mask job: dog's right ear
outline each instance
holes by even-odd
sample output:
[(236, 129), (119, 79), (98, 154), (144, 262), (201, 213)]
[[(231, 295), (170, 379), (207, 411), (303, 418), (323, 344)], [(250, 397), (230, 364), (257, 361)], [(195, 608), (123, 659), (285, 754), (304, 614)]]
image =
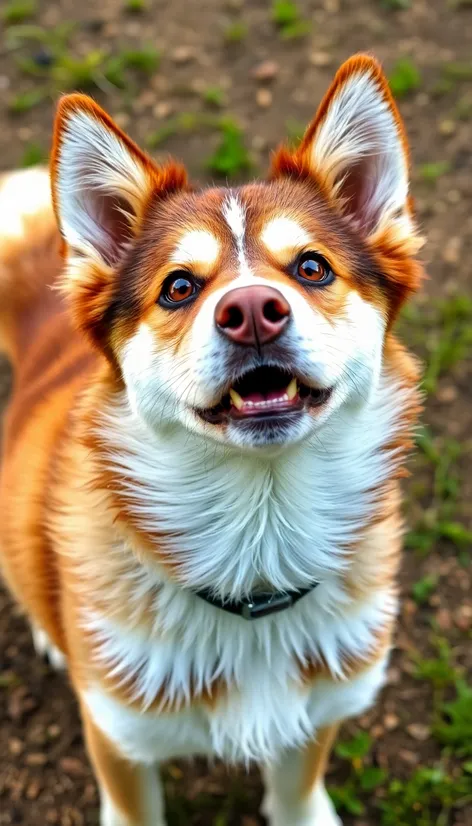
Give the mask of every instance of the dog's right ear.
[(139, 230), (150, 202), (187, 187), (186, 171), (180, 165), (172, 163), (160, 168), (137, 146), (90, 97), (73, 93), (62, 98), (59, 103), (56, 117), (51, 162), (52, 197), (58, 225), (67, 250), (67, 264), (63, 285), (64, 291), (72, 301), (72, 308), (78, 324), (95, 338), (96, 328), (106, 311), (112, 290), (113, 274)]
[(73, 93), (62, 98), (59, 103), (55, 123), (51, 167), (53, 201), (60, 230), (66, 243), (73, 252), (113, 265), (118, 261), (124, 249), (137, 229), (152, 196), (162, 190), (177, 189), (185, 186), (186, 176), (182, 168), (176, 165), (162, 170), (129, 139), (107, 114), (90, 97)]

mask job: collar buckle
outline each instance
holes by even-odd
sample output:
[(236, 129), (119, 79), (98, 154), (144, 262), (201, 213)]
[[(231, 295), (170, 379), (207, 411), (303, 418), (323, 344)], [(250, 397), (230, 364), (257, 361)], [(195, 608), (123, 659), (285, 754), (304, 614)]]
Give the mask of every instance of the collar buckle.
[(290, 607), (294, 604), (294, 598), (289, 594), (278, 594), (262, 593), (253, 596), (250, 600), (243, 601), (242, 604), (241, 616), (247, 620), (253, 620), (276, 613), (283, 611)]

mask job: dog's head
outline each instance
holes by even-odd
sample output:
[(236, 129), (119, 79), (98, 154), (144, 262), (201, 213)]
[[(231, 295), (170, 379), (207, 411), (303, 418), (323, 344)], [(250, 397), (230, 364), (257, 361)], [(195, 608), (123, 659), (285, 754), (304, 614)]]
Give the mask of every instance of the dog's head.
[(190, 189), (184, 169), (175, 163), (158, 168), (89, 97), (68, 95), (59, 103), (52, 163), (53, 196), (58, 222), (69, 253), (65, 284), (77, 321), (105, 353), (123, 379), (133, 409), (152, 429), (175, 423), (231, 446), (247, 448), (290, 444), (314, 432), (344, 405), (365, 403), (380, 377), (384, 337), (406, 297), (416, 288), (422, 271), (413, 258), (419, 247), (408, 194), (408, 153), (404, 129), (381, 69), (374, 59), (360, 54), (342, 65), (298, 149), (281, 148), (274, 158), (270, 179), (236, 188)]

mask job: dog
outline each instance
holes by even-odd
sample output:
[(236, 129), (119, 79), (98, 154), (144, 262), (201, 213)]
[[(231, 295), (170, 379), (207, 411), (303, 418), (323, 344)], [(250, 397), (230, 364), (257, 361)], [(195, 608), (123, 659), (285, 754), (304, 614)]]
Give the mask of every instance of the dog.
[(341, 66), (298, 148), (283, 146), (275, 153), (268, 178), (239, 187), (191, 188), (184, 168), (174, 160), (158, 167), (90, 97), (66, 95), (58, 104), (50, 168), (7, 173), (0, 183), (0, 329), (2, 346), (14, 368), (14, 389), (4, 420), (0, 536), (2, 569), (7, 584), (30, 618), (36, 649), (58, 667), (66, 667), (80, 706), (86, 743), (100, 791), (102, 826), (165, 826), (163, 795), (156, 766), (163, 761), (195, 754), (261, 765), (266, 787), (263, 812), (271, 826), (334, 826), (340, 822), (324, 786), (324, 772), (340, 722), (370, 707), (385, 679), (398, 605), (396, 578), (401, 549), (400, 483), (420, 406), (418, 364), (394, 336), (393, 325), (404, 303), (419, 287), (424, 273), (417, 256), (421, 244), (409, 191), (409, 154), (404, 128), (381, 67), (371, 55), (355, 55)]

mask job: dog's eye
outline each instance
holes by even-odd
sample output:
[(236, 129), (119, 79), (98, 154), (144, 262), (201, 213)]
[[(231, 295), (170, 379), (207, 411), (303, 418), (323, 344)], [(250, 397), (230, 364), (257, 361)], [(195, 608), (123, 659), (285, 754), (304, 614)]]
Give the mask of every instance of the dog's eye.
[(197, 294), (197, 284), (192, 276), (185, 271), (179, 271), (173, 273), (165, 280), (161, 294), (159, 298), (159, 303), (167, 308), (183, 304), (187, 302)]
[(334, 278), (334, 274), (328, 262), (322, 256), (317, 253), (311, 252), (307, 252), (300, 257), (297, 263), (297, 273), (298, 277), (306, 281), (320, 285), (330, 283)]

